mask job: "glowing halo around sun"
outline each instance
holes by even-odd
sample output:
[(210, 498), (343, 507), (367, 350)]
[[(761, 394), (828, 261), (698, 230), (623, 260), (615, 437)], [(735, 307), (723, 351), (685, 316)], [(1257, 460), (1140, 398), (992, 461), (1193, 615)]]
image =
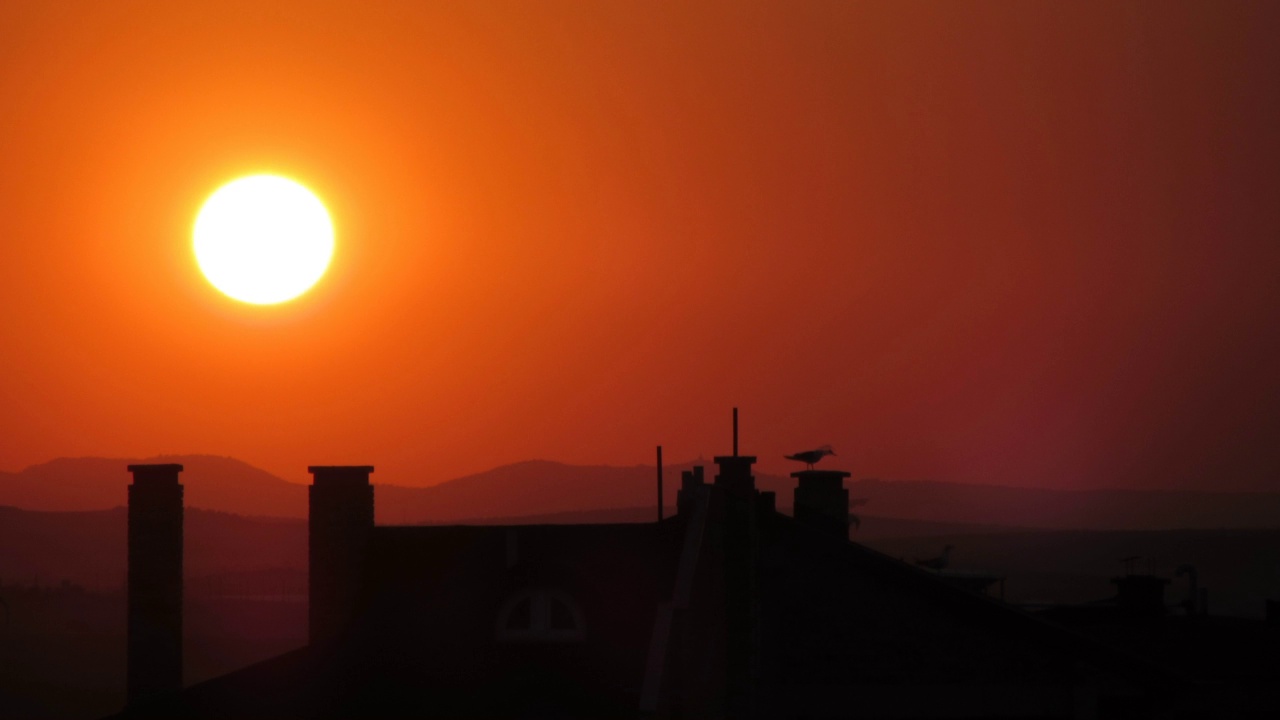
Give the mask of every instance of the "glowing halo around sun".
[(205, 277), (219, 290), (234, 299), (257, 305), (275, 304), (296, 298), (314, 285), (327, 271), (334, 249), (334, 231), (326, 208), (313, 193), (297, 182), (278, 176), (262, 174), (240, 178), (221, 187), (206, 200), (196, 218), (193, 235), (196, 260)]

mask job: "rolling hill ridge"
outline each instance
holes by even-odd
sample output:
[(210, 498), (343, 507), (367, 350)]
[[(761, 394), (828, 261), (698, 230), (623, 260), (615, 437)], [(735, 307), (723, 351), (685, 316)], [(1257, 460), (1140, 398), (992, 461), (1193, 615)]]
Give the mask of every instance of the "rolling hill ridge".
[[(1146, 530), (1184, 528), (1280, 528), (1280, 494), (1133, 490), (1066, 490), (918, 481), (863, 480), (849, 481), (850, 496), (867, 502), (854, 511), (887, 518), (928, 522), (1049, 529), (1104, 530)], [(540, 459), (502, 466), (425, 488), (377, 483), (377, 521), (384, 524), (446, 523), (483, 518), (512, 518), (595, 513), (609, 509), (655, 507), (654, 467), (578, 466)], [(307, 486), (289, 482), (234, 458), (192, 455), (141, 460), (90, 458), (58, 459), (14, 473), (0, 473), (0, 505), (43, 511), (89, 511), (124, 506), (129, 476), (124, 467), (133, 462), (179, 462), (186, 468), (182, 475), (187, 507), (254, 516), (306, 518)], [(756, 475), (759, 488), (776, 492), (780, 508), (789, 508), (795, 483), (791, 478), (763, 473)], [(681, 472), (692, 463), (666, 466), (666, 502), (673, 506)]]

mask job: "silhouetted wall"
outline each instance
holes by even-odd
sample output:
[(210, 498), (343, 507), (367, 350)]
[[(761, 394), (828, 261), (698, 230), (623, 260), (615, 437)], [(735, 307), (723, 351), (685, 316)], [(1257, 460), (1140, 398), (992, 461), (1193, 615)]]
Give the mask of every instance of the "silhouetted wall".
[(183, 488), (177, 479), (184, 466), (176, 464), (128, 465), (134, 479), (128, 490), (127, 702), (132, 705), (178, 691), (182, 688), (183, 510)]
[(771, 514), (777, 512), (776, 499), (776, 493), (773, 491), (761, 491), (757, 497), (757, 512), (761, 515)]
[(851, 476), (848, 472), (828, 470), (805, 470), (791, 473), (798, 482), (794, 495), (794, 516), (797, 521), (831, 536), (848, 540), (849, 510), (849, 491), (843, 487), (843, 480)]
[(369, 539), (374, 523), (374, 493), (368, 477), (373, 470), (372, 466), (312, 466), (313, 483), (309, 488), (309, 636), (312, 645), (327, 643), (344, 632), (354, 616), (366, 562)]
[(1126, 576), (1113, 578), (1112, 582), (1117, 586), (1117, 602), (1121, 611), (1132, 616), (1158, 617), (1164, 615), (1167, 611), (1164, 601), (1165, 588), (1171, 581), (1156, 576), (1131, 574)]
[(696, 466), (690, 470), (682, 472), (682, 484), (677, 493), (677, 513), (687, 515), (692, 509), (694, 499), (704, 486), (704, 467)]

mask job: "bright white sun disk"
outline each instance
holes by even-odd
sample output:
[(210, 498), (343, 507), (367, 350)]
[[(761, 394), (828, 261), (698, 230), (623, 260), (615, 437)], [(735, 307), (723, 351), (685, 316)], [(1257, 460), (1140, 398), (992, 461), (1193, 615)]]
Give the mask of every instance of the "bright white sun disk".
[(334, 231), (327, 211), (318, 198), (303, 186), (289, 179), (271, 175), (256, 175), (238, 179), (220, 188), (205, 202), (196, 219), (194, 230), (194, 248), (197, 261), (204, 275), (218, 289), (234, 299), (253, 304), (274, 304), (295, 298), (315, 284), (326, 271), (334, 250)]

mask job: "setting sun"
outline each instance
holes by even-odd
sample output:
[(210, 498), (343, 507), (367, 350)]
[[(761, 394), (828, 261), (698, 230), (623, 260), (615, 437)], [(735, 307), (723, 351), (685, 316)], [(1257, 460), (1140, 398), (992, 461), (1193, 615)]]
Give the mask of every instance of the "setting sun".
[(326, 271), (334, 249), (334, 233), (327, 210), (316, 196), (297, 182), (273, 175), (255, 175), (235, 180), (218, 189), (204, 204), (197, 217), (194, 229), (194, 250), (198, 264), (206, 278), (221, 292), (243, 302), (262, 305), (280, 303), (297, 297), (314, 285)]

